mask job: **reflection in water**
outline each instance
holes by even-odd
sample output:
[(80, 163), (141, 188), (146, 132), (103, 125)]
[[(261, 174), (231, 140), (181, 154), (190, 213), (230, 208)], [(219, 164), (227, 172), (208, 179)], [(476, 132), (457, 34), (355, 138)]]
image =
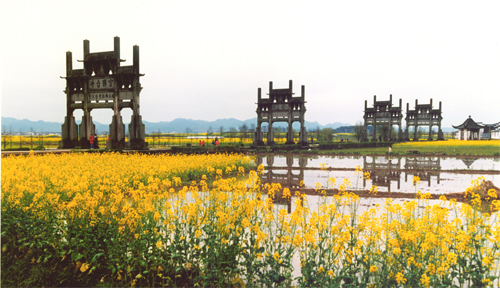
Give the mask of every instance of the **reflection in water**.
[[(307, 165), (307, 158), (299, 157), (299, 167), (293, 167), (294, 161), (293, 155), (286, 157), (286, 167), (274, 167), (274, 161), (275, 155), (270, 157), (266, 157), (266, 162), (267, 166), (264, 172), (261, 176), (261, 185), (276, 183), (280, 183), (283, 188), (296, 189), (300, 189), (300, 185), (304, 180), (304, 169)], [(289, 197), (287, 203), (287, 209), (288, 213), (291, 213), (291, 197)], [(263, 158), (258, 156), (257, 163), (259, 165), (263, 164)], [(281, 195), (276, 195), (276, 200), (282, 199)], [(293, 170), (296, 170), (294, 174)]]
[(463, 158), (460, 160), (462, 160), (465, 165), (466, 165), (469, 170), (470, 168), (470, 167), (473, 163), (474, 162), (480, 158)]
[(408, 175), (412, 175), (411, 180), (412, 182), (413, 176), (418, 176), (421, 182), (427, 182), (429, 188), (431, 185), (431, 176), (436, 176), (437, 180), (437, 184), (440, 184), (440, 174), (439, 170), (441, 170), (441, 166), (440, 164), (441, 158), (437, 157), (418, 157), (413, 158), (406, 158), (405, 171), (412, 170), (416, 172), (405, 172), (405, 182), (408, 182)]
[[(389, 193), (391, 190), (391, 181), (397, 182), (397, 189), (400, 190), (401, 168), (401, 159), (399, 156), (397, 160), (392, 160), (390, 156), (386, 161), (382, 162), (377, 162), (375, 157), (371, 157), (363, 156), (363, 171), (370, 173), (370, 178), (372, 181), (372, 185), (379, 187), (387, 187)], [(363, 178), (363, 187), (367, 187), (367, 180)], [(367, 161), (367, 158), (371, 158), (371, 161)]]
[[(413, 176), (419, 176), (421, 183), (417, 188), (425, 193), (427, 192), (439, 194), (462, 192), (470, 185), (470, 181), (476, 179), (480, 176), (484, 176), (486, 180), (496, 183), (500, 172), (494, 165), (494, 159), (483, 158), (475, 159), (474, 163), (465, 173), (463, 159), (434, 157), (397, 157), (375, 156), (346, 156), (342, 157), (334, 156), (324, 156), (312, 155), (308, 157), (302, 157), (287, 155), (261, 155), (257, 157), (257, 162), (265, 166), (265, 173), (261, 177), (262, 184), (280, 183), (283, 188), (289, 188), (293, 194), (300, 186), (300, 182), (304, 181), (305, 187), (301, 187), (304, 192), (313, 194), (317, 183), (321, 183), (326, 186), (329, 177), (333, 177), (341, 184), (345, 178), (351, 180), (354, 185), (353, 189), (357, 190), (357, 179), (359, 179), (360, 188), (366, 191), (374, 185), (379, 187), (378, 191), (390, 193), (398, 192), (403, 193), (415, 193), (415, 186), (413, 186)], [(362, 167), (364, 172), (368, 172), (372, 175), (370, 180), (361, 180), (355, 171), (357, 165)], [(324, 162), (329, 171), (322, 171), (320, 167)]]

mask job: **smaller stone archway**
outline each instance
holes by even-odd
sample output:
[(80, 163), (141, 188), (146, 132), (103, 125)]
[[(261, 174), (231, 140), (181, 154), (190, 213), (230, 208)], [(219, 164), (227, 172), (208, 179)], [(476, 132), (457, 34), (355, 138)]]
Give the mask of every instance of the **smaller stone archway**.
[(410, 140), (409, 130), (413, 125), (414, 129), (414, 134), (413, 141), (418, 141), (418, 128), (421, 126), (429, 126), (428, 141), (433, 140), (432, 129), (433, 125), (438, 127), (438, 133), (437, 140), (444, 140), (444, 136), (441, 129), (442, 115), (442, 104), (440, 100), (438, 109), (433, 109), (433, 98), (430, 99), (430, 104), (418, 104), (418, 100), (415, 101), (415, 110), (409, 110), (409, 103), (407, 103), (406, 119), (406, 128), (407, 128), (405, 137), (406, 141)]
[(288, 123), (286, 144), (295, 144), (292, 124), (297, 121), (300, 122), (299, 143), (303, 145), (307, 145), (307, 132), (305, 126), (305, 114), (306, 110), (305, 105), (305, 85), (301, 86), (301, 97), (293, 97), (293, 93), (292, 80), (289, 80), (289, 87), (282, 89), (273, 89), (273, 83), (269, 81), (269, 98), (262, 98), (261, 92), (261, 88), (258, 88), (257, 119), (257, 124), (254, 143), (258, 145), (264, 145), (262, 127), (262, 123), (268, 122), (267, 143), (269, 146), (274, 144), (273, 122), (286, 122)]
[(399, 100), (399, 106), (393, 106), (392, 99), (392, 95), (391, 93), (389, 101), (377, 101), (375, 94), (373, 103), (374, 101), (373, 107), (367, 107), (367, 100), (365, 100), (364, 119), (364, 126), (363, 141), (368, 141), (368, 127), (370, 124), (373, 128), (373, 133), (371, 141), (377, 141), (377, 125), (389, 125), (389, 139), (392, 140), (393, 139), (392, 130), (393, 125), (397, 125), (399, 130), (397, 140), (402, 140), (402, 132), (401, 127), (402, 117), (402, 99)]

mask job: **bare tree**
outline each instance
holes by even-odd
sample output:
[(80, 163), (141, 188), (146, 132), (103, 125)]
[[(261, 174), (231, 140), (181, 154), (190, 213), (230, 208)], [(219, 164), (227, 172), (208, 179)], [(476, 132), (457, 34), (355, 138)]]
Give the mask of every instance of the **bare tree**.
[(353, 129), (353, 131), (358, 142), (359, 142), (363, 139), (364, 139), (365, 130), (364, 126), (361, 122), (357, 122)]
[(152, 137), (152, 146), (155, 146), (156, 134), (155, 135), (154, 130), (151, 134), (150, 132), (150, 136)]
[(6, 149), (6, 145), (7, 143), (6, 139), (7, 133), (5, 126), (6, 125), (2, 125), (2, 135), (3, 149)]
[(320, 130), (320, 137), (318, 140), (319, 142), (321, 138), (321, 141), (331, 142), (333, 141), (334, 129), (330, 128), (322, 128), (324, 129)]
[[(41, 139), (41, 147), (44, 148), (44, 133), (43, 128), (40, 134), (39, 139)], [(40, 143), (40, 140), (39, 141)]]
[(220, 137), (219, 142), (222, 143), (223, 135), (224, 131), (224, 127), (221, 125), (219, 128)]
[[(188, 138), (189, 136), (192, 131), (190, 128), (186, 128), (186, 133)], [(192, 138), (190, 138), (190, 146), (192, 146)]]
[(240, 126), (239, 130), (240, 134), (240, 142), (243, 142), (243, 139), (246, 139), (247, 137), (248, 128), (246, 124), (242, 124), (244, 125)]
[(418, 128), (417, 133), (417, 139), (419, 140), (423, 138), (425, 131), (423, 128)]
[(262, 131), (263, 133), (267, 133), (268, 131), (268, 126), (266, 125), (264, 126), (262, 126)]
[(33, 137), (34, 131), (33, 127), (30, 127), (30, 139), (31, 149), (33, 149)]
[(235, 134), (236, 132), (236, 128), (232, 127), (231, 126), (229, 130), (230, 134), (230, 137), (234, 143)]
[(9, 128), (9, 135), (10, 149), (12, 149), (12, 137), (13, 133), (12, 129), (12, 125), (10, 125)]

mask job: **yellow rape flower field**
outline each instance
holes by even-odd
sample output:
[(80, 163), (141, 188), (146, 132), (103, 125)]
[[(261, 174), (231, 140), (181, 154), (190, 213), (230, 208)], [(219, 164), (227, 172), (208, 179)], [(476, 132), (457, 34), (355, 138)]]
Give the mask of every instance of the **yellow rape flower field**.
[(454, 140), (436, 141), (426, 141), (410, 142), (398, 143), (392, 146), (394, 152), (403, 154), (409, 150), (415, 150), (424, 153), (438, 153), (444, 155), (491, 155), (500, 156), (500, 140), (471, 140), (465, 141), (452, 139)]
[[(185, 156), (181, 155), (151, 155), (108, 153), (78, 153), (39, 156), (31, 155), (2, 157), (1, 286), (112, 286), (129, 287), (192, 286), (325, 287), (469, 287), (498, 286), (500, 230), (497, 213), (481, 213), (482, 202), (488, 200), (492, 211), (500, 210), (500, 203), (494, 191), (489, 191), (487, 199), (480, 199), (478, 192), (481, 179), (472, 182), (467, 190), (468, 204), (460, 204), (442, 197), (440, 205), (429, 205), (428, 196), (417, 191), (418, 199), (395, 205), (389, 198), (382, 204), (361, 210), (359, 196), (349, 192), (350, 182), (346, 180), (338, 186), (340, 193), (331, 197), (321, 197), (318, 209), (309, 209), (307, 195), (272, 184), (260, 185), (263, 166), (255, 167), (254, 160), (248, 156), (228, 154)], [(277, 207), (276, 202), (294, 202), (291, 213)], [(359, 168), (358, 178), (370, 177)], [(336, 185), (335, 179), (330, 178), (325, 186)], [(318, 195), (324, 187), (319, 184)]]

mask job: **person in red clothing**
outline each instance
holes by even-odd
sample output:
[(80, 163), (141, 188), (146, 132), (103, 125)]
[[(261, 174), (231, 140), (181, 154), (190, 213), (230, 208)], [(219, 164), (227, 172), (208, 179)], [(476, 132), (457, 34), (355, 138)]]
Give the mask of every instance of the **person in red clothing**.
[(91, 149), (93, 149), (94, 139), (93, 135), (91, 135), (89, 139), (90, 143)]

